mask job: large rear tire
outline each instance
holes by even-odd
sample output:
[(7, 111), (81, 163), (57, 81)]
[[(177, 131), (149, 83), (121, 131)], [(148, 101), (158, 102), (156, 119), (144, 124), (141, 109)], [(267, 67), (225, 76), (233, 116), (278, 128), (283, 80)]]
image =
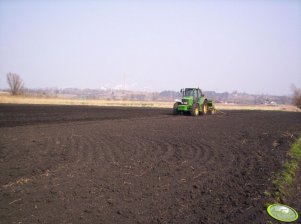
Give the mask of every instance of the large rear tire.
[(192, 116), (198, 116), (200, 112), (199, 109), (199, 105), (196, 103), (194, 103), (192, 107), (190, 112)]
[(178, 107), (179, 103), (175, 102), (177, 103), (174, 103), (172, 113), (174, 115), (178, 115), (179, 114)]
[(208, 106), (206, 101), (205, 100), (202, 106), (202, 115), (206, 115), (208, 112)]

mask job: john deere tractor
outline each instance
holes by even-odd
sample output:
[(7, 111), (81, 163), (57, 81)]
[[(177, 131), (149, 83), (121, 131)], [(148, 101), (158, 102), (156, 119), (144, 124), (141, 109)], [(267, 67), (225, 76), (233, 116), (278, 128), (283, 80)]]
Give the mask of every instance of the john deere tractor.
[(201, 89), (197, 88), (184, 88), (186, 89), (181, 89), (182, 100), (176, 100), (173, 107), (173, 113), (174, 115), (186, 113), (189, 113), (194, 116), (209, 114), (214, 114), (216, 111), (215, 107), (212, 100), (207, 100), (203, 93), (202, 93)]

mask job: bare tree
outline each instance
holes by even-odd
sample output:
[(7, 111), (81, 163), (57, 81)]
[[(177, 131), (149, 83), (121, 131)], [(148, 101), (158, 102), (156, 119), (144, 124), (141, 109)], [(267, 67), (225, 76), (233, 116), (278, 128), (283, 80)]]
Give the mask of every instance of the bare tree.
[(296, 87), (295, 85), (292, 85), (291, 88), (293, 92), (293, 98), (292, 102), (293, 101), (292, 103), (296, 106), (300, 108), (301, 108), (301, 89)]
[(7, 81), (10, 88), (11, 94), (13, 95), (17, 95), (21, 94), (22, 88), (23, 90), (23, 85), (24, 85), (23, 81), (19, 75), (15, 73), (8, 73), (7, 76)]

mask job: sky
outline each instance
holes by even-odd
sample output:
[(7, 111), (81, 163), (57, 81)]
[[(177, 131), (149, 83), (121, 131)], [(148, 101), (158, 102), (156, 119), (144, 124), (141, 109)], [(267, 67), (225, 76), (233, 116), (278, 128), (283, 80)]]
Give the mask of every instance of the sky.
[(243, 1), (227, 0), (204, 1), (190, 0), (109, 0), (87, 0), (44, 1), (32, 0), (0, 0), (0, 89), (7, 88), (6, 74), (10, 72), (19, 74), (28, 88), (45, 88), (49, 87), (64, 88), (126, 88), (132, 90), (150, 90), (154, 91), (177, 90), (187, 87), (199, 87), (206, 91), (227, 92), (237, 91), (255, 94), (290, 95), (292, 83), (301, 88), (301, 0), (247, 0)]

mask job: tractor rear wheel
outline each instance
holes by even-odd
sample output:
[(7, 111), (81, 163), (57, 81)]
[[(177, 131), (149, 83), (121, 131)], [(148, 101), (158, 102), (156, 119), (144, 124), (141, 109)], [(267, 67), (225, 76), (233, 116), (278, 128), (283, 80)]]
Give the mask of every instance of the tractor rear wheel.
[(191, 111), (190, 111), (192, 116), (198, 116), (199, 114), (199, 105), (195, 103), (192, 105)]
[(179, 114), (178, 107), (179, 103), (176, 102), (175, 104), (174, 102), (172, 114), (175, 115)]
[(203, 104), (202, 109), (202, 114), (205, 115), (208, 113), (208, 106), (206, 100)]

